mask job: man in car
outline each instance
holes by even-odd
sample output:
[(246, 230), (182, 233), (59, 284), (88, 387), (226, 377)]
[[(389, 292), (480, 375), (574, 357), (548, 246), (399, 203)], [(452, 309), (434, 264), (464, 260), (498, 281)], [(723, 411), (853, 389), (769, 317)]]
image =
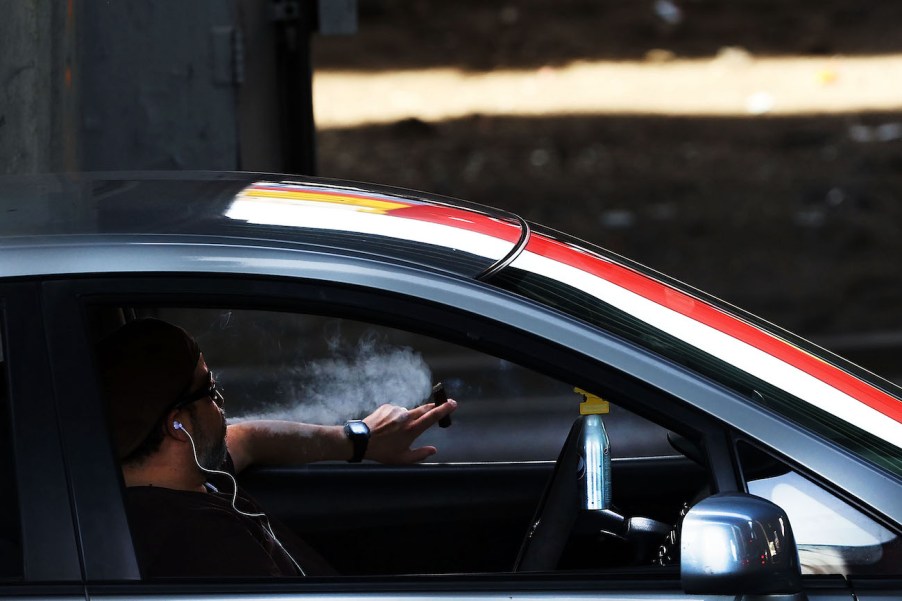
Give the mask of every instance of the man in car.
[(457, 408), (454, 400), (437, 407), (430, 403), (409, 410), (395, 405), (383, 405), (362, 420), (352, 420), (343, 427), (280, 421), (255, 421), (226, 425), (222, 396), (195, 340), (179, 327), (153, 318), (128, 323), (100, 343), (98, 355), (100, 375), (106, 396), (114, 446), (122, 466), (130, 524), (138, 558), (144, 577), (237, 577), (327, 575), (334, 572), (318, 554), (286, 528), (273, 522), (236, 486), (233, 475), (251, 465), (291, 465), (324, 460), (372, 460), (385, 463), (414, 463), (435, 454), (435, 447), (410, 448), (417, 436)]

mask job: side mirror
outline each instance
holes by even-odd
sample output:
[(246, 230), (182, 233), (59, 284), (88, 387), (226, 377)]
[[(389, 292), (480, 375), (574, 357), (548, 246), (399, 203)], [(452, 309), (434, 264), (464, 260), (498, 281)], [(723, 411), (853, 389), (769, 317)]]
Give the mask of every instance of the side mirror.
[(683, 521), (681, 531), (681, 580), (684, 591), (693, 594), (752, 595), (788, 595), (790, 599), (803, 599), (797, 546), (786, 514), (780, 507), (762, 498), (742, 493), (724, 493), (705, 498), (689, 510)]

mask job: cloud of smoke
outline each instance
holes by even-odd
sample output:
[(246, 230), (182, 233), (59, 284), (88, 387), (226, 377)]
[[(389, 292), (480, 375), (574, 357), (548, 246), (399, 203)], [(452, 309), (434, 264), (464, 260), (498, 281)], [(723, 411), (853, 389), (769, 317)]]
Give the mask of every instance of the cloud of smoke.
[(389, 403), (411, 408), (425, 401), (431, 392), (431, 371), (422, 356), (411, 348), (385, 345), (374, 335), (363, 336), (356, 344), (346, 344), (338, 335), (326, 340), (330, 356), (310, 361), (299, 367), (286, 367), (281, 375), (282, 389), (281, 400), (254, 414), (240, 414), (229, 418), (231, 423), (257, 419), (278, 419), (323, 424), (339, 424), (348, 419), (364, 417), (382, 404)]

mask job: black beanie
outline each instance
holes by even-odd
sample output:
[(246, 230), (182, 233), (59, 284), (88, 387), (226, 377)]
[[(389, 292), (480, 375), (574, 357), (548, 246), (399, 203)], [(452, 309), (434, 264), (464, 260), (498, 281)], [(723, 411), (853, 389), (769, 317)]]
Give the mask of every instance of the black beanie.
[(148, 436), (156, 423), (180, 398), (189, 392), (200, 354), (199, 346), (183, 329), (158, 319), (142, 319), (128, 323), (100, 342), (98, 350), (98, 357), (102, 387), (105, 393), (116, 453), (120, 460), (129, 456)]

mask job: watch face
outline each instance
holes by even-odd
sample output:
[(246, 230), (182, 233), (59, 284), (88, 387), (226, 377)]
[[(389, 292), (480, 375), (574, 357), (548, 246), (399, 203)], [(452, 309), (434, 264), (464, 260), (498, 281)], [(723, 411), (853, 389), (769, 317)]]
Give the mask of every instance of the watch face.
[(369, 436), (369, 428), (364, 422), (360, 421), (350, 421), (347, 425), (351, 434), (355, 436)]

